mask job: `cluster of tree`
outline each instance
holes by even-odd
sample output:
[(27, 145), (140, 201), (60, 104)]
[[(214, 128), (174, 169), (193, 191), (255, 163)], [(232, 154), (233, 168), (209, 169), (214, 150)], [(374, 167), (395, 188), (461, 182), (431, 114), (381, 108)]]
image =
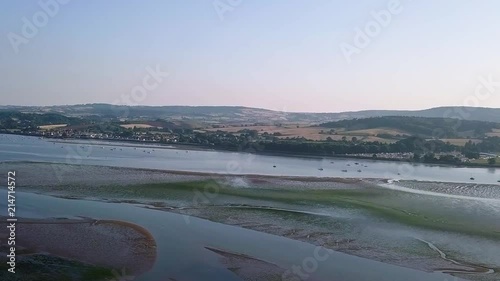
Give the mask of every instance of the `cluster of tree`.
[(479, 158), (481, 152), (489, 152), (493, 153), (498, 152), (500, 151), (500, 137), (488, 137), (481, 140), (483, 141), (480, 142), (474, 143), (476, 142), (469, 141), (465, 144), (462, 150), (462, 152), (466, 157), (473, 158)]
[(59, 114), (51, 113), (40, 114), (30, 113), (26, 113), (7, 111), (0, 111), (0, 129), (36, 130), (38, 126), (45, 125), (65, 124), (72, 125), (76, 125), (87, 124), (91, 121), (78, 118), (64, 116)]
[[(462, 162), (460, 158), (450, 154), (446, 155), (436, 156), (436, 154), (440, 153), (461, 152), (465, 148), (438, 140), (429, 140), (419, 137), (410, 137), (391, 144), (376, 142), (358, 142), (350, 140), (323, 142), (319, 141), (309, 141), (301, 139), (279, 139), (275, 137), (271, 139), (264, 139), (255, 136), (254, 132), (249, 131), (241, 132), (237, 135), (220, 131), (207, 133), (195, 133), (191, 136), (185, 135), (179, 139), (179, 142), (187, 142), (192, 144), (209, 145), (217, 148), (241, 151), (271, 153), (284, 153), (325, 156), (355, 154), (371, 154), (376, 155), (382, 153), (414, 153), (413, 161), (427, 163), (458, 164)], [(499, 140), (499, 138), (493, 138), (489, 141)], [(474, 153), (471, 158), (477, 157)]]
[[(67, 124), (72, 128), (63, 128), (59, 130), (112, 134), (116, 136), (129, 137), (139, 134), (151, 135), (158, 131), (174, 134), (175, 138), (164, 138), (166, 142), (173, 141), (179, 143), (200, 145), (232, 150), (259, 152), (322, 155), (369, 154), (392, 153), (414, 153), (414, 161), (433, 163), (455, 163), (461, 160), (453, 156), (444, 156), (436, 157), (436, 153), (461, 152), (468, 158), (478, 158), (481, 152), (500, 152), (500, 137), (484, 137), (481, 142), (467, 142), (462, 148), (439, 140), (428, 140), (424, 137), (415, 136), (411, 137), (399, 136), (398, 141), (394, 143), (370, 142), (360, 142), (356, 137), (334, 140), (330, 137), (325, 141), (311, 141), (304, 138), (284, 139), (278, 138), (279, 133), (269, 134), (247, 129), (241, 130), (235, 134), (221, 131), (211, 132), (199, 132), (175, 123), (160, 119), (149, 121), (152, 125), (160, 127), (153, 130), (149, 128), (122, 128), (123, 122), (90, 117), (82, 118), (68, 117), (55, 113), (42, 114), (11, 112), (0, 112), (0, 131), (7, 129), (36, 130), (39, 125), (60, 124)], [(446, 137), (454, 136), (460, 132), (473, 130), (483, 133), (499, 126), (500, 124), (476, 121), (461, 121), (459, 126), (452, 127), (449, 121), (458, 122), (454, 119), (403, 117), (382, 117), (375, 118), (348, 120), (330, 123), (332, 127), (340, 126), (350, 130), (377, 127), (390, 127), (407, 131), (419, 132), (423, 135), (442, 129), (446, 131)]]
[(269, 139), (265, 139), (257, 137), (252, 132), (242, 133), (235, 135), (226, 132), (218, 131), (217, 132), (201, 133), (197, 133), (188, 140), (192, 143), (201, 144), (209, 144), (213, 146), (229, 149), (237, 150), (244, 150), (259, 147), (258, 151), (271, 153), (275, 152), (299, 154), (326, 155), (363, 154), (396, 153), (403, 153), (410, 152), (422, 154), (458, 151), (459, 147), (437, 140), (427, 140), (417, 137), (412, 137), (404, 139), (394, 143), (370, 142), (358, 142), (355, 140), (331, 141), (324, 142), (318, 141), (310, 141), (302, 139), (280, 139), (273, 137)]
[(496, 165), (497, 161), (496, 162), (496, 158), (489, 158), (488, 160), (488, 164), (491, 165)]
[(417, 135), (432, 138), (452, 138), (468, 136), (479, 137), (484, 137), (486, 133), (490, 132), (494, 129), (500, 128), (500, 123), (466, 120), (450, 118), (433, 118), (415, 117), (393, 116), (387, 116), (385, 117), (377, 117), (361, 119), (356, 119), (344, 120), (333, 122), (324, 123), (320, 125), (321, 127), (334, 128), (343, 128), (347, 130), (358, 130), (382, 128), (386, 128), (393, 129), (405, 132), (411, 135)]
[(270, 143), (262, 143), (262, 145), (271, 150), (280, 150), (293, 151), (301, 153), (330, 154), (362, 154), (395, 153), (404, 153), (408, 152), (419, 153), (426, 153), (430, 151), (435, 153), (455, 151), (457, 147), (444, 142), (435, 140), (427, 141), (424, 139), (415, 137), (404, 139), (393, 143), (371, 142), (357, 142), (357, 140), (352, 140), (324, 142), (299, 142), (281, 141)]

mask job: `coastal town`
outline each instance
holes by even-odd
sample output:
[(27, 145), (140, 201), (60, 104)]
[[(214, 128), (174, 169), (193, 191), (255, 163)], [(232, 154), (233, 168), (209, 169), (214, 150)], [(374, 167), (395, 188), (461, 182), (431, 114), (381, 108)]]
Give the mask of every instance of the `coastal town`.
[[(63, 125), (48, 125), (11, 130), (0, 129), (0, 133), (18, 134), (50, 139), (67, 139), (108, 141), (149, 144), (190, 146), (199, 149), (208, 149), (238, 151), (256, 153), (289, 154), (370, 159), (462, 165), (477, 165), (476, 163), (492, 166), (497, 164), (497, 155), (476, 150), (472, 152), (465, 149), (476, 144), (469, 143), (464, 147), (454, 145), (437, 140), (428, 140), (416, 137), (406, 137), (392, 143), (385, 143), (376, 141), (366, 142), (359, 141), (356, 137), (350, 138), (343, 137), (339, 141), (329, 138), (325, 141), (308, 140), (303, 137), (284, 137), (278, 133), (271, 134), (249, 129), (245, 129), (234, 132), (218, 130), (206, 130), (182, 128), (176, 128), (172, 129), (137, 125), (133, 126), (95, 127), (99, 129), (83, 128), (73, 128)], [(422, 147), (419, 148), (408, 149), (416, 144)]]

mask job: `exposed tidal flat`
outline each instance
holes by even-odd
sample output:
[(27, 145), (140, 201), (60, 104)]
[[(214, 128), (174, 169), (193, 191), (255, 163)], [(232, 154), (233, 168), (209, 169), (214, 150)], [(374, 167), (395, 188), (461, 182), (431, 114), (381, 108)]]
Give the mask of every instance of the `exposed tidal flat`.
[[(498, 221), (500, 214), (499, 186), (486, 184), (407, 181), (398, 182), (380, 179), (363, 179), (241, 175), (228, 175), (136, 169), (83, 165), (73, 165), (45, 163), (9, 162), (0, 165), (3, 174), (6, 169), (18, 170), (18, 190), (73, 199), (68, 202), (91, 202), (123, 208), (137, 208), (150, 211), (180, 214), (187, 226), (197, 217), (216, 222), (284, 237), (352, 255), (399, 266), (430, 272), (444, 272), (469, 280), (499, 280), (500, 258), (500, 227)], [(240, 241), (241, 245), (226, 249), (224, 244), (213, 245), (201, 239), (203, 247), (212, 247), (225, 254), (217, 258), (219, 267), (233, 268), (230, 264), (249, 258), (256, 264), (268, 269), (273, 268), (274, 274), (258, 280), (280, 280), (288, 267), (278, 262), (267, 253), (251, 254), (250, 248), (259, 246), (249, 241)], [(254, 280), (249, 277), (258, 273), (240, 265), (241, 271), (231, 272), (242, 280)], [(45, 210), (46, 214), (53, 217), (58, 214)], [(418, 280), (446, 280), (427, 277)], [(35, 209), (40, 207), (27, 205), (26, 209)], [(358, 264), (350, 264), (350, 268), (358, 268)], [(375, 280), (367, 277), (356, 280)], [(318, 269), (318, 275), (327, 274)], [(260, 249), (265, 252), (274, 249)], [(334, 275), (329, 280), (336, 280)]]
[[(142, 274), (150, 270), (155, 262), (156, 252), (156, 243), (151, 234), (145, 229), (137, 225), (122, 221), (116, 221), (96, 220), (87, 218), (69, 219), (48, 219), (18, 218), (14, 229), (9, 230), (6, 226), (10, 224), (5, 217), (0, 217), (0, 240), (13, 242), (0, 244), (1, 280), (18, 280), (22, 281), (39, 280), (110, 280), (123, 273), (133, 276)], [(15, 231), (16, 236), (12, 236), (10, 231)], [(14, 272), (9, 272), (6, 268), (11, 268)], [(14, 240), (7, 240), (8, 237), (15, 238)]]

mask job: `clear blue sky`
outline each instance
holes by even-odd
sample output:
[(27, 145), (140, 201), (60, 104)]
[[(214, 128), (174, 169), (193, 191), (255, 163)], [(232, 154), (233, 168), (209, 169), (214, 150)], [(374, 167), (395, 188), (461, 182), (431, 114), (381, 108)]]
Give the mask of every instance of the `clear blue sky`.
[[(33, 15), (42, 10), (39, 1), (3, 1), (0, 13), (0, 104), (41, 105), (105, 102), (117, 103), (147, 76), (146, 67), (159, 65), (161, 71), (168, 71), (170, 76), (147, 94), (138, 104), (157, 105), (240, 105), (290, 111), (316, 111), (329, 112), (366, 109), (415, 109), (446, 105), (473, 105), (500, 107), (500, 86), (494, 93), (471, 99), (481, 77), (491, 75), (494, 81), (500, 81), (500, 1), (492, 0), (424, 0), (418, 1), (400, 0), (401, 12), (391, 15), (391, 21), (371, 38), (371, 42), (347, 61), (340, 47), (344, 43), (355, 46), (356, 27), (363, 29), (373, 18), (371, 11), (388, 10), (389, 0), (328, 1), (324, 0), (243, 0), (220, 16), (215, 8), (213, 0), (160, 0), (156, 1), (74, 0), (59, 6), (59, 11), (31, 38), (19, 45), (17, 54), (12, 45), (12, 34), (23, 36), (23, 16), (33, 22)], [(217, 0), (224, 5), (238, 0)]]

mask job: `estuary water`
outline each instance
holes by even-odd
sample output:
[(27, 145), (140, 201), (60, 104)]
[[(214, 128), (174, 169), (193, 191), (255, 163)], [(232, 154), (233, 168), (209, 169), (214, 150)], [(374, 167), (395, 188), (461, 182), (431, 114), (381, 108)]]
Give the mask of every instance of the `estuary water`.
[[(81, 200), (71, 200), (29, 193), (16, 192), (17, 217), (32, 218), (45, 218), (64, 217), (68, 218), (89, 217), (100, 219), (128, 221), (142, 226), (151, 232), (157, 242), (157, 260), (152, 270), (134, 280), (154, 281), (167, 280), (213, 280), (234, 281), (241, 279), (221, 264), (217, 255), (204, 247), (211, 247), (230, 252), (247, 255), (277, 265), (286, 270), (296, 266), (302, 267), (306, 261), (311, 262), (316, 257), (322, 258), (313, 262), (318, 266), (308, 274), (310, 280), (347, 281), (442, 281), (451, 280), (457, 281), (461, 280), (441, 273), (428, 273), (378, 262), (333, 251), (329, 253), (318, 251), (314, 245), (285, 238), (237, 227), (220, 224), (192, 217), (188, 219), (183, 215), (148, 209), (130, 204), (109, 203)], [(0, 209), (7, 209), (6, 200), (0, 200)], [(2, 189), (0, 196), (5, 199), (8, 193)]]
[[(498, 199), (495, 195), (497, 186), (476, 187), (469, 185), (471, 176), (475, 178), (473, 183), (498, 185), (499, 169), (477, 168), (461, 168), (363, 160), (327, 158), (309, 158), (257, 155), (242, 153), (186, 150), (168, 147), (109, 142), (79, 141), (60, 141), (13, 135), (0, 135), (0, 162), (19, 161), (30, 161), (85, 165), (93, 165), (228, 174), (253, 174), (281, 176), (376, 178), (441, 182), (467, 183), (465, 188), (463, 184), (444, 185), (412, 182), (400, 187), (395, 180), (386, 186), (387, 190), (404, 189), (405, 193), (394, 193), (392, 197), (376, 199), (399, 202), (411, 211), (440, 206), (439, 212), (452, 217), (457, 216), (456, 205), (460, 205), (460, 216), (477, 222), (477, 217), (481, 217), (485, 224), (494, 223), (497, 215)], [(240, 280), (236, 274), (222, 265), (219, 256), (204, 247), (211, 247), (256, 258), (276, 265), (286, 270), (314, 257), (315, 245), (282, 237), (200, 219), (162, 211), (147, 209), (137, 205), (123, 203), (119, 204), (84, 200), (71, 200), (30, 193), (18, 192), (16, 200), (19, 217), (36, 218), (71, 217), (89, 217), (100, 219), (129, 221), (148, 229), (156, 239), (158, 252), (156, 264), (151, 271), (136, 279), (149, 281), (164, 280)], [(333, 251), (325, 261), (318, 262), (310, 280), (369, 281), (425, 280), (432, 281), (460, 280), (441, 273), (426, 273)], [(460, 252), (456, 245), (470, 245), (476, 248), (480, 245), (478, 238), (468, 244), (457, 238), (459, 242), (445, 249), (451, 252)], [(0, 208), (6, 209), (6, 200), (0, 200)], [(6, 199), (6, 190), (0, 190), (0, 196)], [(433, 233), (434, 240), (446, 244)], [(411, 229), (411, 235), (420, 232)], [(455, 189), (461, 192), (454, 196)]]
[(251, 174), (281, 176), (369, 178), (466, 183), (491, 184), (497, 184), (500, 179), (500, 169), (494, 168), (462, 168), (443, 166), (380, 161), (332, 158), (313, 158), (258, 155), (248, 153), (177, 149), (173, 147), (166, 147), (125, 143), (90, 141), (61, 141), (14, 135), (0, 135), (0, 161), (30, 161), (123, 167), (228, 174)]

